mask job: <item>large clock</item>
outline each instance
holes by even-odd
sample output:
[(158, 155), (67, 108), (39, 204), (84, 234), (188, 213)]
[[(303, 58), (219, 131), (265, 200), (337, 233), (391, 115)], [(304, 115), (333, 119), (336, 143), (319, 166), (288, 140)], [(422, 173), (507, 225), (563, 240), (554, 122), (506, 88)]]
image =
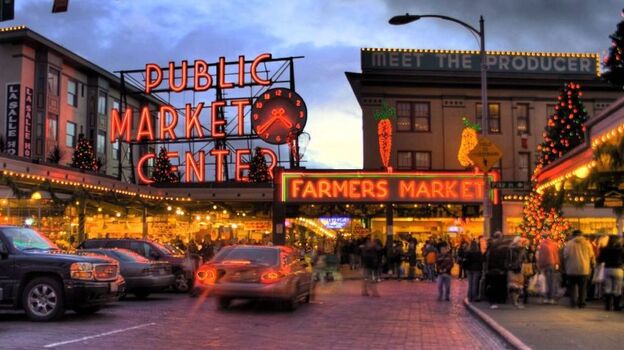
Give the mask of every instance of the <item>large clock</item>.
[(252, 117), (251, 121), (254, 132), (263, 140), (271, 144), (284, 144), (292, 137), (299, 135), (304, 129), (307, 119), (307, 109), (304, 101), (297, 93), (289, 89), (283, 88), (275, 88), (262, 93), (255, 101), (252, 107)]

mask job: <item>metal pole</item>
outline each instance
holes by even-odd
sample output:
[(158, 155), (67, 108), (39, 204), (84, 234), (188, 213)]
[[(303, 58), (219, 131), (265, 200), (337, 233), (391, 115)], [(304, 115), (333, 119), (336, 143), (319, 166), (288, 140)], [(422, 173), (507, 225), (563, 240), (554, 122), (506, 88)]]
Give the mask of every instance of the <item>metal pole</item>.
[[(487, 60), (485, 48), (485, 43), (484, 20), (482, 15), (479, 22), (480, 24), (480, 29), (479, 33), (480, 39), (481, 74), (481, 92), (482, 114), (482, 120), (481, 124), (483, 136), (487, 136), (489, 131), (489, 110), (487, 94)], [(491, 213), (489, 193), (490, 187), (488, 172), (485, 168), (483, 174), (484, 189), (483, 208), (484, 223), (483, 224), (483, 234), (486, 238), (490, 236), (490, 221)]]

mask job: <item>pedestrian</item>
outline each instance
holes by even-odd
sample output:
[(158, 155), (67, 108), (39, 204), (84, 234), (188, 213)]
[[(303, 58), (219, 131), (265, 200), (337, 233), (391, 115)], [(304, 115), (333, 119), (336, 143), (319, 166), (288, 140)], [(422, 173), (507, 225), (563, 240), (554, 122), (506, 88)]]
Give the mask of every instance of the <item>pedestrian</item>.
[(541, 235), (542, 239), (537, 252), (537, 266), (539, 270), (545, 277), (547, 289), (546, 294), (541, 297), (545, 298), (541, 301), (545, 304), (555, 304), (555, 300), (557, 288), (556, 283), (556, 273), (559, 267), (559, 257), (558, 246), (550, 237), (550, 231), (543, 231)]
[(468, 300), (472, 302), (480, 301), (479, 293), (479, 289), (483, 268), (483, 255), (481, 252), (478, 241), (473, 240), (465, 254), (464, 265), (464, 269), (467, 273), (468, 279)]
[(604, 263), (604, 294), (605, 310), (610, 311), (614, 310), (618, 311), (621, 310), (620, 302), (621, 302), (622, 289), (624, 274), (622, 267), (624, 262), (624, 252), (622, 246), (621, 239), (616, 236), (610, 236), (607, 245), (600, 250), (600, 253), (597, 259), (598, 264)]
[(435, 264), (437, 260), (437, 256), (438, 252), (435, 246), (432, 241), (429, 241), (425, 247), (424, 255), (425, 257), (425, 269), (426, 279), (427, 279), (433, 282), (435, 281)]
[(450, 253), (450, 249), (449, 245), (445, 242), (440, 244), (440, 253), (437, 257), (436, 262), (436, 267), (438, 274), (437, 282), (438, 292), (438, 301), (440, 301), (444, 298), (445, 301), (450, 301), (451, 276), (451, 272), (453, 265), (453, 259)]
[(416, 252), (417, 242), (415, 238), (411, 237), (410, 236), (407, 252), (409, 269), (408, 274), (408, 280), (413, 281), (415, 277), (415, 271), (417, 260)]
[[(368, 296), (372, 294), (373, 297), (379, 297), (375, 279), (375, 273), (379, 267), (378, 248), (372, 237), (366, 240), (363, 246), (361, 246), (361, 256), (363, 271), (362, 296)], [(371, 294), (368, 294), (370, 290)]]
[(570, 295), (570, 304), (573, 309), (576, 306), (583, 309), (586, 305), (587, 289), (588, 278), (591, 272), (591, 268), (595, 263), (595, 256), (591, 245), (582, 234), (581, 230), (574, 230), (572, 234), (572, 239), (565, 244), (564, 251), (564, 259), (566, 274), (568, 279)]
[(458, 279), (461, 280), (465, 278), (466, 278), (466, 272), (464, 268), (464, 262), (467, 251), (469, 246), (467, 241), (466, 240), (462, 238), (456, 253), (456, 260), (459, 267), (459, 272)]
[(525, 240), (517, 235), (508, 250), (507, 266), (508, 274), (507, 280), (508, 282), (508, 290), (512, 303), (517, 308), (522, 309), (525, 307), (520, 302), (520, 297), (523, 293), (525, 282), (525, 277), (522, 271), (522, 264), (527, 261), (526, 256)]
[(498, 309), (498, 304), (505, 303), (507, 296), (507, 276), (506, 263), (508, 252), (508, 248), (505, 244), (501, 231), (496, 231), (489, 242), (486, 253), (486, 265), (485, 290), (491, 309)]
[(397, 280), (400, 280), (402, 276), (401, 269), (403, 258), (404, 253), (403, 250), (403, 246), (402, 241), (399, 240), (394, 242), (393, 248), (392, 261), (391, 260), (393, 274)]

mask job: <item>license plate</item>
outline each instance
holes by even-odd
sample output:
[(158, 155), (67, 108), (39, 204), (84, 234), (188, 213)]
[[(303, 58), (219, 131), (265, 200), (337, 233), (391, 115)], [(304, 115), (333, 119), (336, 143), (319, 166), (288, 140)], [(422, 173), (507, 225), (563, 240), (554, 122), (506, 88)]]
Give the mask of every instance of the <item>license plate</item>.
[(118, 284), (115, 282), (111, 282), (110, 285), (110, 291), (113, 292), (118, 292), (118, 288), (119, 288)]

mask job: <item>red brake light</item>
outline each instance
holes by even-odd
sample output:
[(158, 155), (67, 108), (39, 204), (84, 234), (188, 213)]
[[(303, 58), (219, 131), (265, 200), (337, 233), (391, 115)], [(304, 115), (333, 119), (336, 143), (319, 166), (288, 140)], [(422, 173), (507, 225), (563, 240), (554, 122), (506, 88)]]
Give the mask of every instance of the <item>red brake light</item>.
[(216, 282), (217, 278), (217, 272), (215, 269), (209, 268), (207, 269), (200, 269), (197, 273), (197, 279), (203, 283), (206, 284), (213, 284)]
[(271, 270), (262, 274), (261, 278), (261, 282), (267, 284), (275, 283), (280, 281), (284, 276), (282, 273), (275, 271)]

